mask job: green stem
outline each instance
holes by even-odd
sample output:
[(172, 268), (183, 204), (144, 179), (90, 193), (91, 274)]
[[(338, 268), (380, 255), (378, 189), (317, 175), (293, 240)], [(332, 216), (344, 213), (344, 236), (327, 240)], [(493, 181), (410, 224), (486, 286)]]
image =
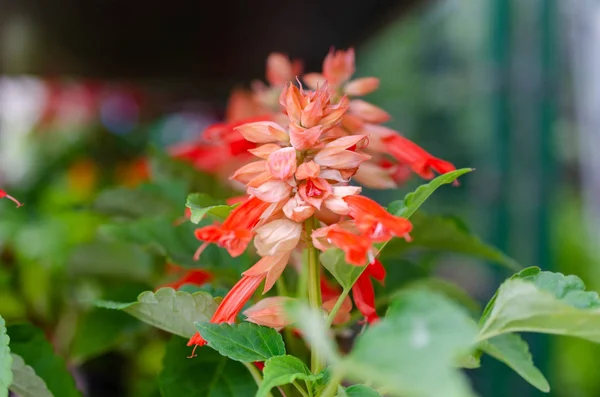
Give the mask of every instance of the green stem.
[(309, 396), (305, 390), (295, 381), (291, 384), (293, 384), (303, 397), (309, 397)]
[[(243, 362), (242, 364), (246, 367), (255, 381), (258, 388), (259, 387), (260, 388), (262, 381), (262, 377), (258, 369), (251, 363), (247, 363)], [(269, 397), (273, 397), (273, 396), (270, 391), (267, 395)]]
[[(322, 304), (321, 300), (320, 277), (320, 270), (319, 251), (312, 245), (311, 236), (315, 223), (316, 219), (313, 216), (305, 221), (305, 227), (307, 238), (306, 273), (308, 276), (308, 298), (309, 304), (313, 309), (320, 310)], [(317, 351), (311, 349), (311, 369), (313, 373), (319, 372), (321, 368), (321, 360)]]
[(332, 376), (330, 381), (327, 386), (320, 395), (320, 397), (332, 397), (336, 396), (338, 391), (338, 387), (342, 379), (343, 378), (334, 372)]
[(326, 320), (326, 324), (327, 328), (330, 328), (336, 315), (344, 301), (348, 295), (351, 289), (349, 287), (348, 289), (344, 289), (338, 298), (336, 302), (328, 316)]

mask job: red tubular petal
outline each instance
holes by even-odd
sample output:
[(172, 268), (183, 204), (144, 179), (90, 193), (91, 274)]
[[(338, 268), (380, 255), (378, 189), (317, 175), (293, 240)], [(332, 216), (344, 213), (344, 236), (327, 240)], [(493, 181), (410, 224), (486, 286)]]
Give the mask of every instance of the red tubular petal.
[(367, 268), (365, 272), (369, 271), (368, 272), (368, 274), (375, 279), (382, 283), (384, 282), (386, 275), (386, 270), (378, 259), (375, 259)]
[(366, 319), (368, 323), (375, 323), (379, 318), (375, 309), (375, 298), (373, 286), (371, 282), (369, 274), (363, 272), (352, 288), (352, 292), (355, 304)]

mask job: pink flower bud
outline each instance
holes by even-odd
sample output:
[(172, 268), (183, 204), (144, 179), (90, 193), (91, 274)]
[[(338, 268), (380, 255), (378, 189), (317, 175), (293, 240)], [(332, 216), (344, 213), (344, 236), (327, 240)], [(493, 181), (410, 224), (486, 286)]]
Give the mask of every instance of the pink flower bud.
[(368, 162), (364, 162), (359, 168), (354, 176), (354, 179), (366, 187), (374, 189), (392, 189), (397, 187), (397, 183), (395, 182), (389, 169), (385, 169), (375, 164)]
[(283, 181), (279, 180), (269, 180), (257, 187), (248, 186), (247, 190), (247, 194), (255, 196), (261, 200), (268, 203), (274, 203), (280, 201), (289, 197), (292, 190), (291, 186)]
[[(350, 313), (352, 309), (352, 303), (349, 297), (347, 295), (335, 316), (332, 324), (342, 324), (350, 320)], [(329, 313), (333, 308), (339, 297), (335, 297), (326, 301), (322, 303), (322, 308)]]
[(350, 112), (358, 116), (364, 120), (368, 122), (377, 124), (382, 123), (387, 121), (391, 118), (389, 114), (382, 109), (365, 101), (359, 99), (355, 99), (350, 101), (349, 108)]
[(313, 161), (309, 161), (311, 162), (302, 163), (298, 168), (295, 176), (297, 180), (302, 180), (310, 178), (315, 178), (319, 177), (320, 171), (320, 166)]
[(333, 86), (338, 86), (349, 80), (355, 70), (355, 56), (353, 48), (346, 51), (341, 50), (335, 51), (332, 49), (326, 57), (323, 64), (323, 74), (329, 83)]
[(258, 157), (266, 160), (271, 153), (282, 148), (278, 145), (273, 143), (267, 143), (269, 144), (264, 144), (255, 148), (251, 149), (247, 151)]
[(257, 252), (260, 256), (268, 256), (284, 254), (293, 250), (298, 244), (302, 230), (302, 224), (286, 219), (278, 219), (259, 227), (254, 230), (256, 234), (254, 241)]
[(378, 78), (372, 77), (367, 77), (363, 78), (359, 78), (349, 82), (345, 85), (344, 90), (345, 93), (352, 96), (361, 96), (366, 95), (376, 90), (379, 86), (380, 82)]
[(288, 297), (280, 296), (264, 298), (253, 306), (243, 312), (247, 317), (247, 321), (279, 330), (292, 323), (292, 322), (285, 313), (285, 304), (293, 299)]
[(327, 82), (326, 78), (321, 74), (317, 73), (308, 73), (303, 76), (302, 79), (310, 89), (315, 90), (317, 89)]
[(266, 161), (262, 160), (260, 161), (252, 162), (243, 166), (236, 171), (229, 179), (238, 181), (245, 184), (247, 183), (261, 173), (265, 172), (266, 168)]
[(305, 202), (297, 193), (295, 197), (290, 198), (283, 208), (283, 211), (287, 218), (293, 221), (298, 223), (302, 222), (307, 219), (315, 213), (315, 208), (306, 202)]
[(300, 150), (305, 150), (313, 147), (318, 141), (323, 131), (322, 126), (317, 126), (307, 129), (293, 125), (290, 125), (290, 142), (295, 149)]
[(274, 178), (285, 180), (293, 176), (296, 171), (297, 164), (296, 151), (293, 147), (287, 147), (275, 151), (270, 154), (267, 160), (267, 169)]
[(289, 56), (278, 53), (271, 53), (267, 59), (267, 65), (266, 78), (269, 83), (274, 86), (282, 86), (289, 81), (295, 78), (297, 75), (301, 74), (302, 68), (301, 62), (297, 61), (290, 62)]
[(267, 143), (280, 141), (285, 142), (289, 140), (289, 138), (286, 130), (276, 123), (268, 121), (248, 123), (235, 128), (236, 130), (240, 132), (247, 141), (258, 143)]
[(353, 169), (358, 167), (363, 162), (371, 158), (372, 157), (363, 153), (359, 153), (349, 149), (365, 145), (366, 139), (367, 137), (363, 135), (353, 135), (350, 136), (339, 138), (329, 143), (319, 152), (315, 156), (314, 161), (318, 164), (322, 166), (338, 169)]

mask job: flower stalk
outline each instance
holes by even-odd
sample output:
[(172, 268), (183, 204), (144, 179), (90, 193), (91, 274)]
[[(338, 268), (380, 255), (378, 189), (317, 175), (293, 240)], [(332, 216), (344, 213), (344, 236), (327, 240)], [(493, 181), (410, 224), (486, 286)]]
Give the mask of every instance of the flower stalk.
[[(320, 269), (319, 252), (313, 245), (311, 241), (307, 238), (306, 273), (308, 276), (307, 290), (309, 305), (316, 310), (320, 310), (322, 304), (321, 299), (320, 274)], [(314, 374), (321, 370), (321, 360), (317, 351), (313, 349), (311, 352), (311, 369)], [(305, 222), (305, 229), (307, 236), (311, 236), (316, 220), (314, 217), (310, 217)]]

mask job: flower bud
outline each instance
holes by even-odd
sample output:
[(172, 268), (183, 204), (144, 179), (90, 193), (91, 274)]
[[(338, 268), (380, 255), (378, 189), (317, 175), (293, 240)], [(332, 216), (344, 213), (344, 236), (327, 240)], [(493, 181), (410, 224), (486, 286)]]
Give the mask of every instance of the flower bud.
[(279, 330), (292, 323), (292, 322), (285, 313), (285, 304), (294, 299), (287, 297), (277, 296), (263, 299), (242, 313), (247, 316), (247, 321), (260, 325), (270, 327)]
[(289, 138), (286, 130), (276, 123), (268, 121), (247, 123), (235, 128), (236, 130), (240, 132), (247, 141), (258, 143), (268, 143), (280, 141), (287, 142)]
[(344, 88), (344, 92), (349, 95), (356, 96), (362, 96), (370, 93), (376, 90), (379, 86), (379, 79), (374, 77), (365, 77), (356, 79), (346, 84)]
[(289, 197), (292, 190), (292, 187), (283, 181), (279, 180), (270, 180), (263, 183), (257, 187), (253, 187), (249, 186), (247, 190), (248, 194), (255, 196), (261, 200), (268, 203), (272, 203), (277, 202)]
[(358, 116), (364, 120), (368, 122), (377, 124), (382, 123), (388, 121), (391, 117), (387, 112), (380, 108), (365, 101), (359, 99), (355, 99), (350, 101), (349, 108), (350, 112)]
[(255, 229), (256, 235), (254, 242), (257, 252), (261, 256), (269, 256), (281, 254), (291, 251), (298, 245), (302, 230), (302, 224), (297, 223), (287, 219), (278, 219)]
[(305, 202), (297, 193), (296, 196), (289, 199), (287, 203), (283, 206), (283, 211), (287, 218), (295, 222), (302, 222), (307, 219), (314, 214), (316, 208)]
[(297, 164), (296, 151), (293, 147), (287, 147), (275, 151), (270, 154), (267, 161), (267, 167), (271, 175), (275, 178), (285, 180), (291, 177), (296, 171)]

